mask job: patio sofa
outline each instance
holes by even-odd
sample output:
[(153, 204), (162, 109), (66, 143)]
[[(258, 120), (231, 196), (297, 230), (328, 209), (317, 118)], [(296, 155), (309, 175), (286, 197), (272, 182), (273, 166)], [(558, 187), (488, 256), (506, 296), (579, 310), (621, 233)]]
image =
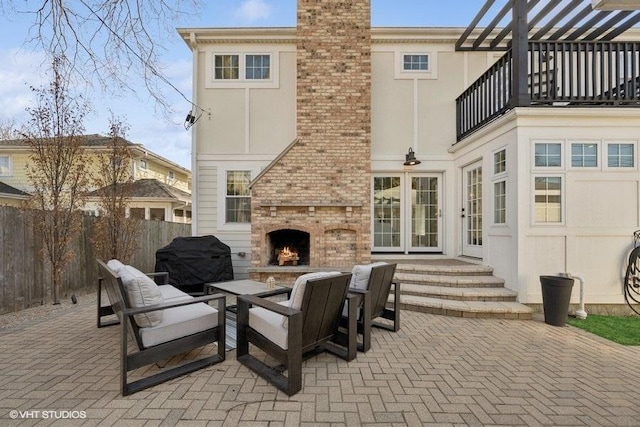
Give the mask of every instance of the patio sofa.
[[(123, 395), (128, 395), (177, 377), (225, 360), (225, 296), (220, 294), (204, 296), (195, 298), (168, 284), (158, 286), (150, 276), (162, 276), (166, 284), (168, 277), (157, 273), (149, 275), (144, 274), (133, 267), (124, 265), (115, 259), (106, 263), (97, 259), (99, 270), (98, 294), (105, 288), (110, 302), (110, 310), (116, 315), (121, 326), (121, 355), (120, 359), (121, 375), (121, 390)], [(187, 362), (174, 367), (165, 369), (132, 382), (128, 382), (127, 375), (129, 371), (170, 359), (174, 356), (186, 353), (209, 344), (217, 344), (217, 354), (193, 360), (188, 355)], [(139, 350), (130, 353), (128, 349), (130, 337)], [(209, 301), (217, 301), (217, 309), (208, 305)], [(98, 316), (105, 312), (98, 306)]]

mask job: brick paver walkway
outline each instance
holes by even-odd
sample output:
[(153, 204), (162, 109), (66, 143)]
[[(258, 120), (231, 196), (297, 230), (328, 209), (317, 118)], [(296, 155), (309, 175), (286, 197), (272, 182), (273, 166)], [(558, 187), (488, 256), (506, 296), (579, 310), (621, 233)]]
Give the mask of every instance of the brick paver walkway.
[[(0, 425), (68, 425), (130, 426), (181, 425), (185, 426), (374, 425), (501, 425), (640, 426), (640, 347), (625, 347), (570, 327), (552, 327), (538, 320), (531, 321), (454, 318), (404, 311), (400, 333), (374, 330), (372, 350), (350, 363), (326, 354), (305, 362), (303, 391), (290, 398), (279, 392), (235, 361), (235, 353), (231, 350), (225, 362), (127, 397), (119, 395), (118, 327), (96, 329), (94, 305), (80, 303), (63, 312), (0, 329)], [(61, 419), (81, 415), (81, 419)]]

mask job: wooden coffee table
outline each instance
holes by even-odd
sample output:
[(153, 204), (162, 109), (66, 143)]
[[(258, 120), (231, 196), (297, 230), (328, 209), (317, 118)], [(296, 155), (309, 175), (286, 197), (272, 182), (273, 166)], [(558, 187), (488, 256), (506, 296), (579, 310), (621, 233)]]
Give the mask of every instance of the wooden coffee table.
[[(291, 290), (289, 287), (276, 285), (272, 288), (267, 287), (265, 283), (247, 279), (242, 280), (237, 280), (205, 284), (205, 290), (206, 294), (210, 294), (220, 292), (236, 296), (241, 295), (252, 295), (265, 298), (283, 294), (285, 294)], [(227, 310), (234, 312), (236, 311), (236, 304), (227, 305)]]

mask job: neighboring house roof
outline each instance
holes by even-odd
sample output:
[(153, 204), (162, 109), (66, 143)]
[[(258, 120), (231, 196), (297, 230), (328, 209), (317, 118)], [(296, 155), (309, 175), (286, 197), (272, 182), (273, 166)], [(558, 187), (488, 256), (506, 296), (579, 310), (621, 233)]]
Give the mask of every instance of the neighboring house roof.
[(25, 198), (29, 197), (29, 194), (9, 185), (6, 184), (2, 182), (0, 182), (0, 194), (4, 195), (8, 195), (21, 198)]
[[(151, 157), (156, 161), (174, 169), (179, 170), (189, 176), (191, 175), (190, 170), (174, 162), (156, 154), (148, 150), (141, 144), (133, 143), (123, 138), (118, 138), (130, 147), (134, 158), (140, 158)], [(97, 134), (90, 134), (88, 135), (83, 135), (84, 140), (83, 147), (88, 148), (106, 148), (111, 143), (111, 137)], [(29, 149), (28, 145), (25, 139), (14, 139), (10, 140), (4, 140), (0, 141), (0, 148), (20, 148)]]
[[(132, 182), (130, 185), (131, 198), (140, 199), (166, 199), (174, 201), (179, 201), (183, 202), (191, 200), (191, 194), (161, 182), (155, 179), (143, 179)], [(103, 187), (92, 192), (87, 196), (91, 197), (98, 197), (105, 192), (107, 187)]]

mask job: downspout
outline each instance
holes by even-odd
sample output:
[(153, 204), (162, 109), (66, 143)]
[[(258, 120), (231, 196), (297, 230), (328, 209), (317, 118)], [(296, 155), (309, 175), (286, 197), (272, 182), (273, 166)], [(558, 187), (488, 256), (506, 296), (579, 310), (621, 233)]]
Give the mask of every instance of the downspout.
[[(192, 138), (191, 149), (191, 181), (191, 194), (192, 210), (191, 233), (193, 237), (198, 235), (198, 179), (197, 156), (197, 137), (196, 126), (191, 126), (191, 133)], [(193, 104), (198, 104), (198, 54), (197, 39), (195, 33), (191, 31), (189, 43), (193, 53), (193, 61), (192, 92)]]
[(580, 282), (580, 304), (579, 308), (575, 313), (576, 318), (583, 320), (587, 318), (587, 312), (585, 311), (584, 298), (584, 279), (580, 276), (573, 275), (567, 272), (563, 273), (560, 273), (560, 276), (577, 280)]

